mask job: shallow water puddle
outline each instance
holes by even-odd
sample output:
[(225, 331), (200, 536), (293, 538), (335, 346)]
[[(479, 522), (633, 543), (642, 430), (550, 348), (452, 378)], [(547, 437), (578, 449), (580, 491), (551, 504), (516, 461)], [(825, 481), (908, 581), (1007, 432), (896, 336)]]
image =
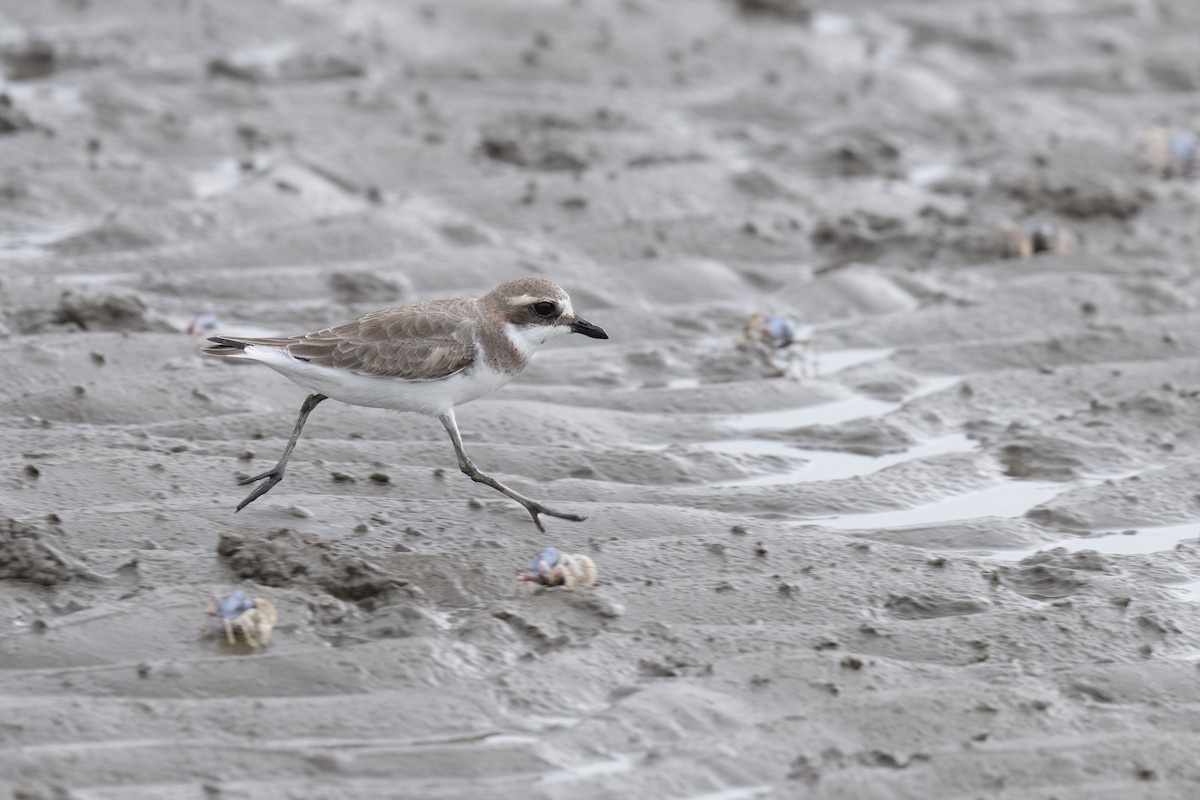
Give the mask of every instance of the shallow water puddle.
[(1063, 547), (1072, 552), (1084, 550), (1095, 550), (1102, 553), (1123, 555), (1146, 554), (1174, 549), (1177, 544), (1184, 543), (1200, 545), (1200, 523), (1193, 522), (1179, 525), (1103, 531), (1098, 536), (1080, 537), (1052, 545), (1056, 547)]
[(211, 168), (194, 171), (191, 175), (192, 190), (195, 197), (202, 200), (209, 199), (229, 192), (236, 188), (243, 180), (245, 176), (245, 172), (237, 159), (227, 157)]
[(845, 399), (801, 408), (733, 415), (723, 421), (728, 427), (739, 430), (764, 429), (785, 429), (805, 427), (815, 425), (833, 425), (859, 418), (884, 415), (901, 407), (901, 403), (880, 400), (862, 395), (856, 395)]
[(539, 775), (537, 779), (539, 783), (557, 783), (568, 782), (600, 776), (624, 773), (632, 771), (636, 760), (635, 756), (630, 754), (614, 754), (611, 758), (590, 762)]
[(956, 384), (961, 378), (957, 376), (945, 376), (925, 379), (924, 385), (900, 401), (887, 401), (857, 394), (841, 400), (798, 408), (734, 415), (730, 415), (721, 421), (727, 426), (737, 430), (801, 428), (816, 425), (833, 425), (864, 417), (881, 416), (899, 409), (908, 402), (937, 392)]
[(15, 259), (40, 257), (52, 254), (49, 245), (74, 235), (85, 229), (75, 225), (64, 225), (55, 229), (32, 233), (16, 233), (0, 232), (0, 258), (10, 258)]
[(807, 521), (831, 528), (860, 530), (901, 527), (988, 517), (1017, 517), (1039, 504), (1077, 485), (1043, 481), (1013, 481), (909, 509), (834, 516), (826, 518), (812, 518)]
[[(827, 377), (854, 366), (887, 358), (895, 352), (896, 348), (847, 348), (847, 349), (824, 352), (817, 352), (813, 359), (816, 377)], [(667, 380), (665, 385), (671, 389), (688, 389), (700, 387), (703, 383), (699, 377), (679, 377)]]
[(854, 366), (886, 359), (896, 352), (896, 348), (849, 348), (845, 349), (823, 352), (818, 350), (815, 357), (817, 376), (825, 376), (832, 375)]
[[(1173, 550), (1178, 544), (1189, 544), (1200, 547), (1200, 521), (1175, 525), (1100, 531), (1094, 535), (1073, 537), (1059, 541), (1045, 543), (1033, 548), (989, 552), (988, 556), (1005, 560), (1016, 561), (1039, 552), (1056, 548), (1063, 548), (1070, 552), (1093, 550), (1104, 554), (1119, 555), (1138, 555)], [(1200, 583), (1195, 588), (1196, 600), (1200, 601)]]
[[(1179, 593), (1182, 599), (1189, 602), (1196, 602), (1200, 603), (1200, 580), (1169, 587)], [(1197, 651), (1197, 657), (1200, 657), (1200, 651)]]
[(880, 456), (870, 456), (832, 451), (800, 449), (778, 442), (759, 439), (745, 439), (710, 442), (697, 445), (712, 452), (731, 454), (752, 454), (779, 455), (803, 459), (806, 463), (793, 470), (716, 483), (717, 486), (768, 486), (803, 482), (836, 480), (870, 474), (896, 464), (948, 453), (967, 452), (977, 449), (978, 444), (961, 433), (921, 442), (902, 452)]
[(536, 745), (539, 741), (538, 737), (528, 734), (499, 733), (487, 735), (479, 741), (479, 744), (490, 746), (513, 746)]

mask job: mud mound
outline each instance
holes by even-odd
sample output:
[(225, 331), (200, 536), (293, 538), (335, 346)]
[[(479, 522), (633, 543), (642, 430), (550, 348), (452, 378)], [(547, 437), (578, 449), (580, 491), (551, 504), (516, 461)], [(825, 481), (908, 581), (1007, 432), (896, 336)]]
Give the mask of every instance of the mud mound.
[(142, 332), (149, 331), (173, 331), (172, 327), (152, 311), (140, 295), (131, 291), (98, 292), (67, 290), (62, 293), (57, 307), (26, 308), (16, 316), (17, 330), (23, 334), (34, 334), (56, 329), (95, 331)]
[(759, 16), (780, 19), (800, 23), (807, 23), (811, 20), (813, 9), (811, 4), (802, 0), (734, 0), (734, 4), (741, 13), (750, 16)]
[(1072, 453), (1070, 444), (1051, 437), (1024, 436), (999, 446), (998, 457), (1005, 468), (1005, 474), (1011, 477), (1066, 481), (1078, 477), (1083, 462)]
[(26, 580), (45, 586), (55, 586), (81, 576), (84, 572), (48, 540), (54, 531), (47, 531), (37, 526), (6, 517), (0, 520), (0, 579)]
[(411, 283), (399, 278), (385, 276), (371, 270), (336, 272), (329, 277), (329, 285), (334, 295), (339, 301), (348, 303), (367, 302), (382, 304), (401, 302), (409, 297), (412, 290)]
[(1097, 217), (1111, 217), (1123, 221), (1135, 216), (1141, 211), (1146, 197), (1136, 189), (1120, 184), (1091, 177), (1075, 179), (1049, 179), (1044, 176), (1031, 174), (1010, 177), (1006, 180), (1002, 179), (999, 184), (1011, 197), (1024, 203), (1031, 212), (1049, 208), (1065, 216), (1081, 219)]
[(590, 117), (570, 118), (556, 114), (518, 114), (495, 121), (482, 127), (480, 133), (479, 152), (489, 159), (536, 171), (581, 171), (592, 165), (600, 156), (595, 147), (590, 144), (585, 134), (592, 130), (609, 131), (622, 127), (624, 123), (621, 117), (605, 111), (599, 111)]
[(91, 228), (56, 241), (48, 247), (54, 251), (66, 256), (114, 252), (133, 249), (147, 248), (159, 243), (159, 239), (147, 230), (110, 218)]
[(228, 559), (229, 566), (238, 577), (274, 587), (315, 586), (340, 599), (356, 601), (377, 597), (395, 588), (406, 586), (408, 582), (391, 576), (364, 558), (340, 552), (331, 544), (314, 535), (283, 528), (260, 538), (238, 533), (222, 533), (217, 548), (219, 555)]
[(871, 456), (880, 456), (904, 451), (916, 443), (912, 435), (896, 426), (878, 419), (865, 418), (851, 421), (839, 426), (816, 425), (791, 431), (786, 436), (788, 443), (798, 448), (827, 450)]
[(1091, 582), (1091, 577), (1097, 574), (1114, 574), (1119, 571), (1111, 559), (1094, 551), (1069, 552), (1064, 548), (1055, 548), (1027, 557), (1014, 566), (1000, 566), (996, 572), (999, 582), (1013, 591), (1026, 597), (1039, 600), (1059, 598), (1073, 595)]
[(32, 128), (34, 124), (26, 114), (14, 106), (10, 97), (6, 94), (0, 94), (0, 134), (8, 134)]
[(235, 53), (212, 59), (208, 64), (207, 69), (210, 76), (255, 83), (314, 82), (359, 77), (365, 73), (365, 67), (357, 58), (337, 53), (313, 53), (297, 47), (278, 47)]

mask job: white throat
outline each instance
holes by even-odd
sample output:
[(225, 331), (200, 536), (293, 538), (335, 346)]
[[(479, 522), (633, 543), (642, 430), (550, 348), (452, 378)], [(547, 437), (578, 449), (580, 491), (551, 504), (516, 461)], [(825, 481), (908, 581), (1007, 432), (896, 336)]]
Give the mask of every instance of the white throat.
[(518, 326), (511, 323), (506, 323), (504, 329), (509, 340), (521, 355), (529, 359), (539, 347), (549, 340), (571, 332), (569, 327), (561, 325), (548, 325)]

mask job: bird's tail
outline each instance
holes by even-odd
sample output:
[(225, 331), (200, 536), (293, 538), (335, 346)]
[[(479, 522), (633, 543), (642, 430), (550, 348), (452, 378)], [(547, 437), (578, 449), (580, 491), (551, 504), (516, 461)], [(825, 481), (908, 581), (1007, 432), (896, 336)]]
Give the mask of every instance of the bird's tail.
[(214, 342), (213, 346), (202, 347), (201, 350), (204, 354), (216, 356), (235, 356), (239, 354), (247, 347), (247, 343), (236, 340), (223, 337), (209, 337), (207, 341)]

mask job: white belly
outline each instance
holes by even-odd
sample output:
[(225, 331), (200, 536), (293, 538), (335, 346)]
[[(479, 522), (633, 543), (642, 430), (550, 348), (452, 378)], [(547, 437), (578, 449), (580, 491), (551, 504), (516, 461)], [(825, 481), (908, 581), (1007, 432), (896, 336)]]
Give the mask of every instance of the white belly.
[(444, 379), (432, 381), (411, 381), (395, 378), (367, 376), (299, 360), (272, 348), (249, 346), (244, 351), (244, 357), (262, 362), (302, 387), (340, 401), (355, 405), (413, 412), (436, 416), (444, 413), (453, 407), (490, 394), (508, 382), (513, 376), (478, 364)]

